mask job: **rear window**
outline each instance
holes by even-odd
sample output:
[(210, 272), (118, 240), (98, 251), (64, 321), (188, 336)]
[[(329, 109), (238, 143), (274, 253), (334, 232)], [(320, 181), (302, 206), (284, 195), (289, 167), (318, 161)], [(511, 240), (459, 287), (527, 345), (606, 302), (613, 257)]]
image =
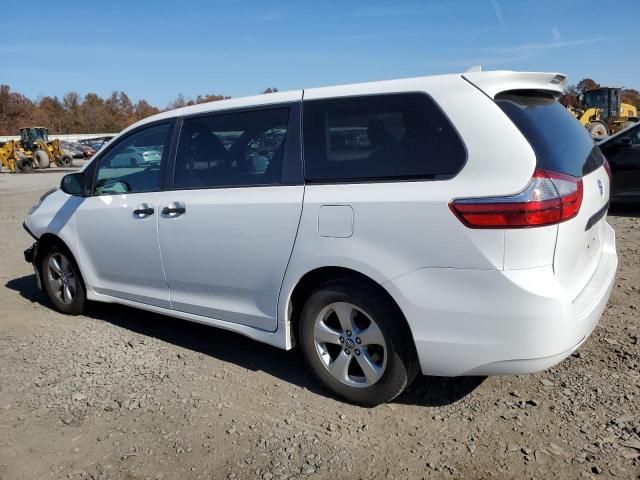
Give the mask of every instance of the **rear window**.
[(578, 177), (586, 175), (600, 167), (603, 163), (604, 158), (587, 131), (563, 106), (552, 97), (539, 92), (506, 92), (496, 96), (496, 102), (528, 140), (535, 152), (539, 168)]
[(439, 108), (430, 97), (421, 93), (405, 93), (305, 101), (303, 105), (305, 176), (308, 181), (348, 181), (386, 179), (409, 179), (418, 178), (441, 179), (450, 178), (460, 171), (466, 160), (466, 151), (457, 133)]

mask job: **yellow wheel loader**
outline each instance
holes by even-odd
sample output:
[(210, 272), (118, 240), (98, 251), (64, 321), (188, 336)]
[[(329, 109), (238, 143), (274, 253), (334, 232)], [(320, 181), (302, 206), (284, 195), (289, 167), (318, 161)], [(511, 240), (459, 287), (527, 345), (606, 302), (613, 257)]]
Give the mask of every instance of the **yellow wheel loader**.
[(51, 163), (55, 163), (59, 167), (69, 167), (73, 165), (72, 157), (63, 151), (60, 145), (60, 140), (55, 140), (49, 141), (48, 134), (48, 130), (44, 127), (29, 127), (20, 129), (21, 138), (20, 143), (20, 149), (25, 155), (33, 158), (36, 168), (48, 168)]
[(585, 92), (582, 101), (583, 105), (582, 109), (568, 107), (569, 111), (584, 125), (594, 138), (603, 138), (624, 128), (638, 121), (638, 112), (635, 106), (622, 102), (620, 97), (621, 89), (604, 87)]
[(11, 140), (0, 145), (0, 167), (3, 167), (7, 169), (12, 173), (23, 172), (25, 173), (33, 171), (34, 166), (33, 158), (23, 153), (15, 141)]

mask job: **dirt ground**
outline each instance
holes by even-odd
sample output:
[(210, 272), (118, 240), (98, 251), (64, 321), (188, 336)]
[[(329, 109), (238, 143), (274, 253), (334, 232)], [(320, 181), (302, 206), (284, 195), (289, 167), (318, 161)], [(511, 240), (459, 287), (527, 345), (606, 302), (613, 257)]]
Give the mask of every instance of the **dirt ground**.
[(22, 252), (32, 241), (20, 227), (27, 210), (45, 190), (58, 184), (62, 173), (52, 170), (46, 173), (0, 176), (0, 350), (0, 479), (174, 479), (399, 478), (605, 478), (640, 479), (640, 210), (615, 210), (608, 219), (616, 230), (620, 265), (610, 304), (593, 335), (577, 353), (545, 373), (526, 376), (452, 379), (421, 376), (398, 400), (373, 409), (355, 407), (333, 399), (307, 374), (298, 351), (284, 352), (220, 330), (118, 306), (93, 304), (86, 316), (70, 317), (53, 312), (45, 295), (37, 291), (31, 267), (23, 261)]

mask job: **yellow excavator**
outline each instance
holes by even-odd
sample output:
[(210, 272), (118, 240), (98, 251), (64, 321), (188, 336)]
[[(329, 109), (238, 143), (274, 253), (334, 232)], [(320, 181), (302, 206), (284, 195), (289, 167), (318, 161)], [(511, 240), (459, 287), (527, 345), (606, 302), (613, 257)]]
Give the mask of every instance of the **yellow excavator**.
[(29, 127), (20, 129), (21, 138), (20, 141), (20, 150), (25, 156), (33, 158), (34, 166), (39, 169), (48, 168), (51, 163), (55, 163), (59, 167), (70, 167), (73, 163), (72, 157), (66, 153), (61, 147), (59, 140), (53, 140), (49, 141), (47, 128), (43, 127)]
[(582, 101), (582, 108), (566, 107), (587, 129), (594, 138), (603, 138), (624, 128), (638, 121), (638, 115), (637, 108), (633, 105), (621, 102), (621, 88), (616, 88), (604, 87), (585, 92)]
[(7, 169), (12, 173), (22, 172), (27, 173), (32, 171), (34, 167), (33, 158), (27, 155), (20, 150), (17, 142), (13, 140), (10, 140), (0, 145), (0, 167), (3, 167)]

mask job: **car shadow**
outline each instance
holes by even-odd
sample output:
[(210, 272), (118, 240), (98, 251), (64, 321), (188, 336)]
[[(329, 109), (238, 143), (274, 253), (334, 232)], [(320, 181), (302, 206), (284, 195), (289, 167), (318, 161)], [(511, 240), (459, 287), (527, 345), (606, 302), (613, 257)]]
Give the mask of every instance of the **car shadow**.
[[(324, 390), (309, 372), (298, 349), (287, 351), (255, 341), (236, 333), (205, 325), (116, 304), (89, 302), (84, 316), (110, 323), (133, 332), (158, 339), (168, 343), (255, 371), (263, 371), (282, 380), (299, 386), (319, 395), (332, 398), (331, 394)], [(418, 375), (412, 385), (391, 403), (436, 407), (450, 405), (464, 398), (476, 389), (487, 377), (434, 377)], [(34, 274), (7, 281), (6, 287), (19, 293), (23, 298), (49, 308), (53, 307), (46, 294), (37, 288)]]

